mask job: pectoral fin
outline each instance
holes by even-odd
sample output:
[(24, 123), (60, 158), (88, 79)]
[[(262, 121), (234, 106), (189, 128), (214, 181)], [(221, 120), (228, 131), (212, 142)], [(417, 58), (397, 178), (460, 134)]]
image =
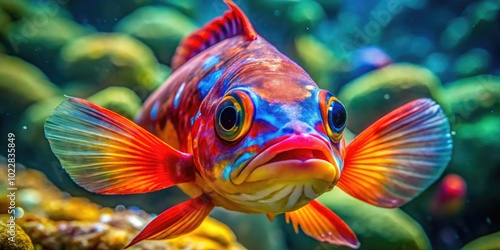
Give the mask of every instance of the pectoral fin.
[(307, 205), (295, 211), (285, 213), (286, 221), (287, 223), (291, 222), (297, 234), (300, 226), (306, 235), (308, 235), (320, 241), (338, 245), (342, 245), (357, 249), (360, 245), (355, 234), (341, 218), (339, 218), (333, 211), (314, 200)]
[(191, 155), (177, 151), (131, 121), (111, 111), (79, 98), (70, 98), (58, 106), (45, 122), (45, 134), (55, 155), (59, 158), (62, 165), (76, 183), (90, 191), (103, 194), (128, 194), (149, 192), (162, 189), (177, 184), (194, 180), (194, 167)]
[(163, 212), (146, 226), (125, 248), (127, 248), (144, 240), (154, 240), (169, 239), (177, 237), (193, 231), (199, 226), (212, 210), (214, 206), (212, 202), (207, 198), (202, 195), (177, 205)]
[(380, 119), (360, 134), (347, 146), (343, 170), (338, 185), (341, 189), (358, 199), (380, 207), (398, 207), (416, 196), (436, 180), (441, 175), (451, 158), (452, 148), (452, 143), (449, 124), (447, 118), (438, 104), (429, 99), (417, 99), (393, 111)]

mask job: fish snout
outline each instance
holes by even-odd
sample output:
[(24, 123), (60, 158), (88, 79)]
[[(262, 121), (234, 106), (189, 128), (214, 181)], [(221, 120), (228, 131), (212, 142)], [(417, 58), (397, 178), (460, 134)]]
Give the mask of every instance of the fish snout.
[(237, 185), (244, 183), (249, 183), (263, 181), (269, 181), (283, 183), (289, 183), (293, 185), (306, 185), (311, 187), (308, 196), (314, 196), (314, 198), (329, 190), (338, 182), (340, 175), (340, 169), (339, 162), (334, 154), (328, 141), (318, 135), (301, 133), (303, 134), (294, 134), (289, 136), (259, 153), (244, 166), (241, 171), (232, 173), (231, 178), (232, 182)]

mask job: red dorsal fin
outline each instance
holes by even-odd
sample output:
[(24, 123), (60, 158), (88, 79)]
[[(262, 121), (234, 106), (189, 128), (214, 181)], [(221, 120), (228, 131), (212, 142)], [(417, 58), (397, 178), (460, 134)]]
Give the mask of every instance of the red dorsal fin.
[(217, 43), (225, 39), (239, 35), (243, 35), (249, 40), (254, 40), (257, 38), (257, 34), (249, 20), (242, 10), (231, 0), (223, 0), (231, 10), (226, 11), (223, 16), (216, 18), (184, 39), (178, 47), (172, 61), (172, 69), (175, 70), (197, 54)]

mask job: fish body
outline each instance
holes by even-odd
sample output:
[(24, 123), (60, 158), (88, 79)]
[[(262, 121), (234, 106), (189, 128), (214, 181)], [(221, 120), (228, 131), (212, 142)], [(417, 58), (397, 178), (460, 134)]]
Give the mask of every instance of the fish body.
[[(333, 187), (336, 173), (325, 179), (326, 186), (318, 188), (321, 192), (315, 192), (313, 187), (309, 185), (294, 188), (287, 183), (266, 189), (268, 185), (278, 179), (267, 179), (253, 183), (234, 184), (229, 175), (242, 168), (244, 163), (268, 147), (289, 138), (290, 134), (311, 131), (301, 137), (297, 136), (296, 140), (307, 140), (307, 136), (315, 136), (322, 140), (330, 155), (342, 156), (339, 151), (341, 142), (332, 145), (323, 126), (319, 99), (327, 95), (326, 91), (320, 89), (305, 71), (261, 37), (250, 41), (241, 35), (223, 41), (204, 51), (174, 72), (170, 79), (146, 102), (137, 123), (179, 150), (195, 155), (196, 167), (199, 173), (196, 182), (180, 185), (191, 197), (203, 193), (210, 196), (215, 205), (220, 205), (230, 209), (250, 213), (263, 213), (272, 211), (278, 213), (296, 209)], [(234, 143), (229, 143), (217, 139), (214, 127), (214, 116), (217, 106), (226, 94), (234, 91), (244, 93), (254, 110), (252, 125), (246, 137)], [(289, 201), (289, 193), (297, 193), (296, 201)], [(265, 196), (268, 201), (268, 207), (260, 209), (266, 201)], [(272, 192), (278, 192), (276, 196), (269, 195)], [(261, 203), (254, 203), (259, 198)]]
[(452, 143), (448, 121), (438, 104), (429, 99), (419, 99), (402, 106), (374, 123), (346, 146), (342, 135), (347, 122), (347, 113), (340, 100), (326, 90), (320, 89), (305, 71), (257, 34), (245, 14), (233, 2), (226, 0), (229, 10), (186, 38), (178, 48), (172, 64), (174, 72), (160, 88), (149, 97), (135, 123), (113, 112), (81, 99), (71, 98), (59, 105), (45, 123), (45, 133), (53, 151), (74, 181), (90, 191), (102, 194), (126, 194), (150, 192), (177, 185), (193, 198), (165, 211), (148, 224), (141, 233), (131, 241), (130, 246), (143, 240), (174, 238), (196, 229), (215, 206), (246, 213), (266, 214), (272, 222), (275, 215), (285, 213), (286, 221), (292, 224), (297, 233), (300, 226), (306, 234), (320, 241), (357, 248), (359, 243), (354, 233), (336, 214), (314, 199), (337, 186), (356, 198), (379, 207), (398, 207), (418, 195), (441, 175), (451, 156)]

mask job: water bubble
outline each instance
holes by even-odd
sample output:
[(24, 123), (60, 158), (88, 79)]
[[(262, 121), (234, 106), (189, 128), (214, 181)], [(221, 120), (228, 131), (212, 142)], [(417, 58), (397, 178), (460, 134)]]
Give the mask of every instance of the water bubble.
[(28, 127), (24, 125), (23, 127), (22, 125), (22, 129), (26, 130), (27, 128)]
[(488, 217), (487, 216), (486, 221), (489, 225), (491, 225), (491, 221), (490, 217)]
[(24, 213), (24, 212), (23, 208), (19, 207), (16, 207), (14, 210), (14, 214), (13, 214), (16, 219), (18, 219), (22, 217), (23, 217)]
[(456, 135), (456, 131), (451, 131), (451, 135), (454, 135), (452, 136)]
[(384, 94), (384, 99), (388, 100), (389, 98), (390, 100), (390, 95), (388, 94)]
[(126, 207), (123, 205), (118, 205), (115, 207), (115, 211), (120, 212), (122, 212), (126, 210)]

